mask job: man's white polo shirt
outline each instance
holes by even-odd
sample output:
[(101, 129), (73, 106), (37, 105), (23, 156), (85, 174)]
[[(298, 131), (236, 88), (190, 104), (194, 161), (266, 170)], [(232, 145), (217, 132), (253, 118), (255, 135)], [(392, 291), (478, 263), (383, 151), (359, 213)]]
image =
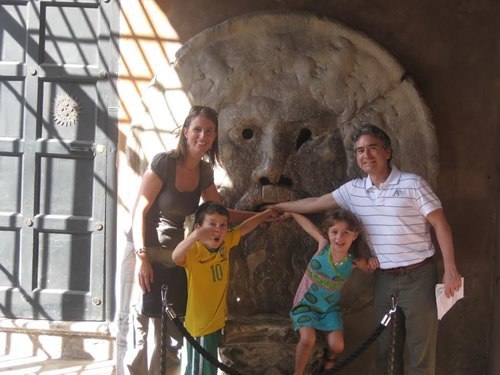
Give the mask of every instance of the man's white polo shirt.
[(426, 218), (429, 213), (442, 207), (440, 200), (422, 177), (411, 173), (402, 172), (393, 166), (391, 172), (387, 180), (377, 188), (369, 178), (358, 178), (348, 182), (332, 192), (333, 197), (340, 207), (351, 211), (356, 214), (363, 224), (368, 242), (373, 252), (379, 260), (381, 269), (385, 269), (405, 266), (417, 263), (433, 255), (435, 251), (430, 232), (430, 225)]

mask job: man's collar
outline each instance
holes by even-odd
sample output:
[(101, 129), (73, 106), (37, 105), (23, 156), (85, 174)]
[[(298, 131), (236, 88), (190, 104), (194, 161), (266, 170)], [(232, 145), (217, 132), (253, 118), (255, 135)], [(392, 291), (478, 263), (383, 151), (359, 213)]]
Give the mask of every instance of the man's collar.
[(391, 166), (391, 172), (387, 179), (383, 184), (386, 185), (391, 185), (396, 184), (399, 182), (401, 175), (401, 171), (394, 166)]
[[(401, 174), (400, 170), (395, 167), (395, 166), (391, 165), (391, 171), (387, 179), (382, 183), (380, 187), (396, 184), (399, 182)], [(365, 189), (368, 190), (372, 188), (376, 188), (376, 187), (372, 182), (369, 176), (367, 176), (365, 184)]]

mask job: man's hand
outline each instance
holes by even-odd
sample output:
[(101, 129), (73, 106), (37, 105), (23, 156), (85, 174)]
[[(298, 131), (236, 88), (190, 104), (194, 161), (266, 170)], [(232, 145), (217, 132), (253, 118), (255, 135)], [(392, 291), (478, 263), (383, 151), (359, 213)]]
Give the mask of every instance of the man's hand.
[(443, 283), (445, 286), (445, 295), (449, 298), (453, 296), (455, 292), (459, 290), (462, 285), (461, 275), (460, 275), (456, 269), (454, 269), (447, 271), (445, 270), (443, 277)]

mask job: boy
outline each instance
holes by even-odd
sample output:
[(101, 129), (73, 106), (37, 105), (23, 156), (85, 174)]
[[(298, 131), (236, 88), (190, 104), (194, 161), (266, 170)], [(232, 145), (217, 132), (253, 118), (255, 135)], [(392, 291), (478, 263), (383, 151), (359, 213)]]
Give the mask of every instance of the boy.
[[(194, 231), (177, 245), (173, 252), (172, 257), (176, 264), (185, 268), (188, 281), (188, 297), (185, 321), (185, 326), (188, 332), (211, 354), (217, 359), (218, 344), (221, 330), (224, 326), (227, 313), (226, 297), (229, 280), (229, 252), (239, 244), (241, 236), (248, 234), (264, 221), (276, 217), (277, 213), (271, 209), (266, 210), (251, 217), (232, 230), (228, 230), (228, 210), (221, 204), (214, 202), (205, 202), (195, 211)], [(213, 375), (217, 373), (217, 368), (204, 359), (187, 343), (187, 363), (184, 375), (194, 374)], [(186, 361), (183, 357), (182, 362)]]

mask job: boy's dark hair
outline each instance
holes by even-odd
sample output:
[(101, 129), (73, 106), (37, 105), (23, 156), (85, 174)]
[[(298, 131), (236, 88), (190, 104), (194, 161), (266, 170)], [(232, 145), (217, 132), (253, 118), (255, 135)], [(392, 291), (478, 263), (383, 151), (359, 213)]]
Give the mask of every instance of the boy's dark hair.
[(198, 224), (200, 227), (203, 223), (206, 215), (210, 215), (216, 213), (220, 215), (225, 216), (229, 218), (229, 213), (226, 207), (220, 203), (211, 201), (207, 201), (200, 205), (197, 209), (195, 213), (194, 225)]
[(337, 222), (342, 221), (346, 222), (350, 230), (358, 233), (358, 237), (353, 242), (349, 251), (354, 259), (363, 259), (368, 260), (371, 256), (366, 240), (365, 240), (363, 228), (361, 223), (353, 213), (345, 209), (339, 208), (328, 214), (327, 218), (323, 222), (321, 226), (321, 230), (326, 239), (328, 236), (328, 229)]

